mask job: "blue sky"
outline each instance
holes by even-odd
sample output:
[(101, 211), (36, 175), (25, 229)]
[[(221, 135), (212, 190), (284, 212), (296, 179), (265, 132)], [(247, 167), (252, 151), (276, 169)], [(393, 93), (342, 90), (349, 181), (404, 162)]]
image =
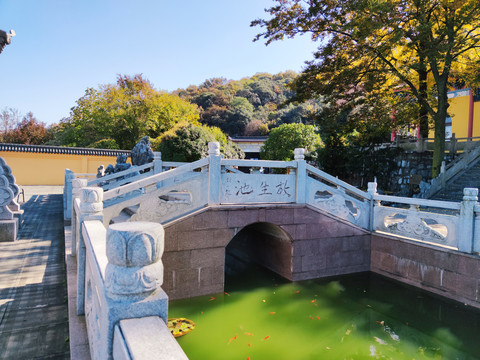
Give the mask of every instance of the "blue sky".
[(191, 85), (199, 85), (207, 78), (220, 77), (236, 80), (262, 72), (276, 73), (288, 70), (301, 71), (306, 60), (311, 60), (316, 46), (307, 36), (277, 42), (266, 47), (262, 41), (251, 42), (261, 28), (250, 28), (249, 23), (256, 18), (267, 16), (264, 10), (275, 3), (271, 0), (179, 0), (175, 1), (155, 0), (0, 0), (0, 29), (7, 31), (14, 29), (17, 34), (0, 55), (0, 109), (7, 107), (17, 108), (23, 115), (30, 110), (39, 121), (52, 124), (69, 115), (70, 109), (89, 87), (96, 87), (100, 84), (114, 83), (117, 74), (133, 75), (141, 72), (157, 89), (171, 91)]

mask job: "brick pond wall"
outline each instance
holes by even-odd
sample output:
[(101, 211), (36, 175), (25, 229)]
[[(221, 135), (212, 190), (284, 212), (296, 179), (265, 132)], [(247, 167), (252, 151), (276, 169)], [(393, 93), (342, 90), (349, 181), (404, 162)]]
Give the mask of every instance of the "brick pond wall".
[(420, 288), (475, 307), (480, 308), (480, 256), (462, 253), (445, 248), (419, 243), (415, 243), (397, 237), (372, 234), (371, 241), (371, 271), (385, 276)]

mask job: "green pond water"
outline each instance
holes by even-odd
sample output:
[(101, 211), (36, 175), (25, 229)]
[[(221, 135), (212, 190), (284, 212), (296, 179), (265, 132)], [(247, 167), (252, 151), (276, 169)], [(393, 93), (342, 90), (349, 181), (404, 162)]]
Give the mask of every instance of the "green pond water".
[(251, 359), (476, 359), (480, 358), (480, 311), (452, 302), (370, 273), (332, 279), (297, 282), (288, 282), (260, 268), (253, 268), (240, 277), (226, 278), (226, 293), (170, 302), (169, 317), (187, 317), (196, 323), (195, 331), (176, 339), (190, 359)]

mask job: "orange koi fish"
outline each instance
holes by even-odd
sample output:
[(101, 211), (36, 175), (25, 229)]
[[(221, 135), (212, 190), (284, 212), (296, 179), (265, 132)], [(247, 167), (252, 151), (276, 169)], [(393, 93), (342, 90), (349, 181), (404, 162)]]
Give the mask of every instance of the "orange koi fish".
[(310, 301), (313, 303), (317, 302), (316, 301), (316, 299)]
[(262, 341), (264, 341), (270, 338), (270, 336), (266, 336)]
[(322, 319), (318, 316), (316, 316), (317, 320), (321, 320)]
[(228, 343), (229, 345), (232, 341), (237, 339), (237, 334), (235, 334), (235, 336), (229, 339)]
[(294, 294), (299, 294), (301, 292), (298, 290), (294, 292), (296, 293)]
[(254, 336), (252, 333), (246, 332), (243, 334), (250, 336)]
[(231, 295), (227, 292), (224, 292), (225, 295), (229, 296)]
[(250, 360), (250, 357), (247, 357), (247, 360)]
[(210, 297), (209, 301), (211, 301), (215, 300), (215, 297), (211, 296), (213, 297)]
[(309, 318), (313, 320), (314, 318), (312, 316), (308, 316), (311, 317)]
[(268, 314), (272, 315), (276, 313), (275, 312), (271, 312)]
[(251, 345), (252, 344), (248, 343), (248, 346), (251, 347)]

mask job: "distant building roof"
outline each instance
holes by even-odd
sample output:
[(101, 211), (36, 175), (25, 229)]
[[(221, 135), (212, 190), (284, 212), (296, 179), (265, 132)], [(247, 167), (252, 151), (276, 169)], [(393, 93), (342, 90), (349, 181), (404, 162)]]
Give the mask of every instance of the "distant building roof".
[(230, 139), (242, 149), (242, 151), (250, 153), (259, 153), (261, 148), (268, 137), (266, 136), (245, 136), (241, 137), (231, 137)]

